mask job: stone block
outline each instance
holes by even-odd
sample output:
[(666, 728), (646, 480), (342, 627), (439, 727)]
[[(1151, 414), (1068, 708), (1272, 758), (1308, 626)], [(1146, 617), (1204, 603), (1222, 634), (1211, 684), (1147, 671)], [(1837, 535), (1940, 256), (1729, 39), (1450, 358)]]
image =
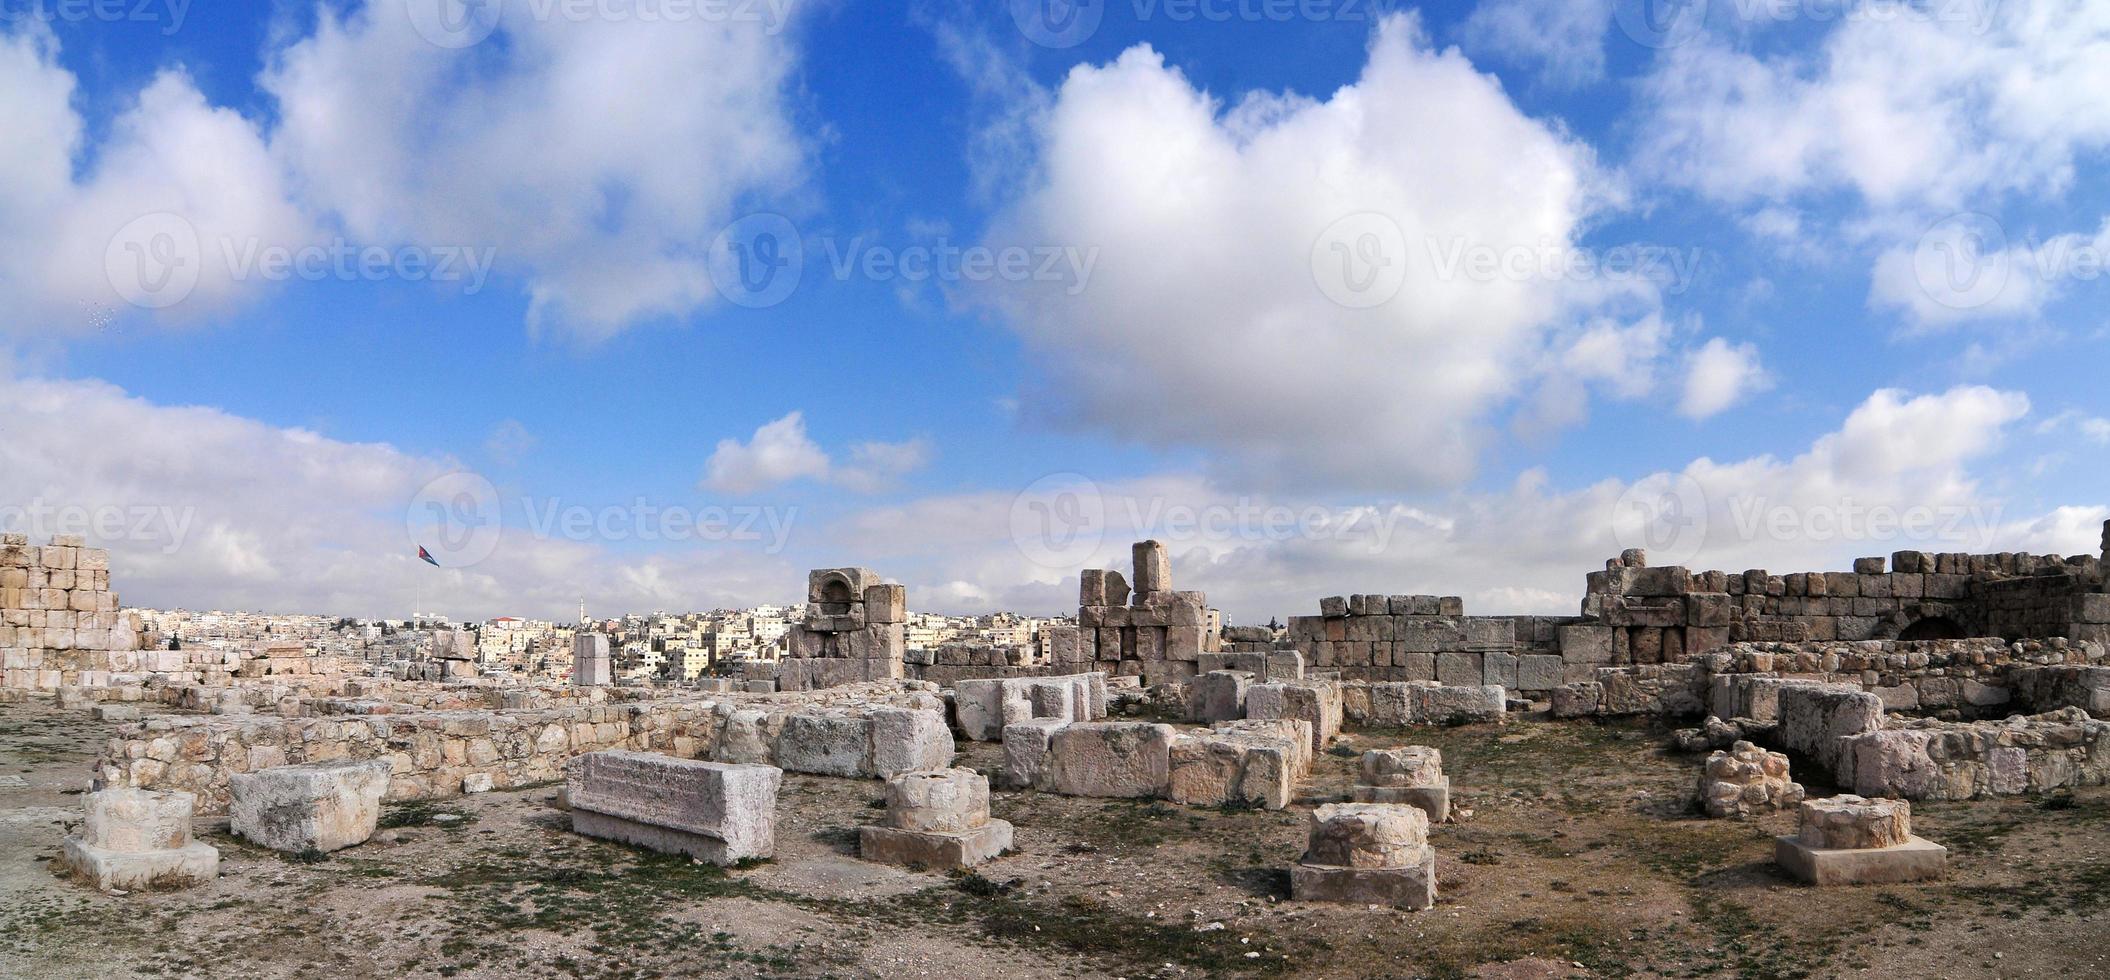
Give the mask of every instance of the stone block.
[(89, 793), (84, 798), (85, 818), (80, 839), (86, 844), (106, 852), (121, 853), (141, 853), (179, 849), (191, 842), (195, 796), (187, 792), (156, 792), (136, 789), (118, 788)]
[(1348, 598), (1340, 596), (1333, 596), (1321, 598), (1321, 616), (1327, 618), (1338, 618), (1345, 617), (1349, 614)]
[(1205, 733), (1183, 733), (1175, 739), (1169, 752), (1167, 797), (1175, 802), (1212, 806), (1248, 804), (1280, 810), (1291, 802), (1296, 784), (1308, 775), (1311, 759), (1309, 726), (1301, 721), (1232, 722)]
[(573, 761), (566, 788), (575, 832), (638, 845), (668, 853), (680, 853), (715, 864), (729, 865), (745, 859), (770, 857), (774, 853), (775, 805), (783, 770), (774, 767), (685, 760), (651, 753), (611, 751), (586, 754)]
[(950, 832), (916, 832), (884, 826), (865, 826), (860, 828), (860, 855), (864, 860), (935, 871), (971, 868), (995, 859), (1011, 847), (1015, 829), (1008, 822), (993, 819), (975, 828)]
[(1050, 741), (1051, 763), (1046, 767), (1048, 788), (1056, 792), (1075, 796), (1143, 798), (1161, 795), (1167, 785), (1170, 747), (1177, 733), (1171, 726), (1140, 722), (1094, 722), (1073, 724), (1056, 729)]
[(1045, 787), (1049, 772), (1053, 734), (1068, 723), (1053, 719), (1033, 719), (1008, 725), (1002, 730), (1005, 784), (1013, 788)]
[[(211, 881), (218, 875), (218, 849), (189, 839), (192, 797), (189, 793), (149, 793), (125, 788), (91, 793), (86, 802), (91, 823), (82, 835), (65, 837), (59, 860), (71, 875), (103, 891), (137, 891), (180, 888)], [(98, 838), (119, 846), (98, 845)], [(180, 810), (180, 835), (175, 831)], [(133, 816), (143, 822), (127, 824)]]
[(1441, 751), (1435, 748), (1426, 746), (1406, 746), (1401, 748), (1365, 751), (1360, 760), (1360, 779), (1362, 785), (1397, 787), (1432, 786), (1439, 784), (1443, 776)]
[(1342, 695), (1338, 687), (1328, 683), (1302, 684), (1269, 683), (1249, 686), (1246, 695), (1246, 717), (1255, 720), (1286, 719), (1304, 721), (1312, 727), (1313, 751), (1320, 751), (1337, 736), (1342, 723), (1343, 711)]
[(1132, 545), (1132, 556), (1134, 580), (1133, 587), (1138, 594), (1145, 594), (1168, 591), (1172, 588), (1172, 581), (1169, 551), (1161, 541), (1147, 540)]
[(870, 716), (870, 770), (856, 774), (890, 777), (901, 773), (937, 769), (950, 765), (955, 749), (951, 733), (940, 713), (934, 710), (882, 707), (872, 709)]
[(773, 757), (776, 765), (786, 771), (845, 777), (863, 777), (871, 772), (872, 719), (840, 712), (824, 711), (802, 711), (786, 718), (781, 732), (775, 739)]
[(1519, 658), (1513, 654), (1502, 652), (1488, 652), (1482, 654), (1483, 664), (1482, 684), (1499, 686), (1509, 689), (1519, 688)]
[(1559, 643), (1562, 659), (1569, 663), (1594, 664), (1609, 664), (1613, 662), (1614, 646), (1614, 629), (1608, 626), (1585, 624), (1562, 626), (1559, 631)]
[(1424, 846), (1419, 861), (1406, 866), (1389, 868), (1352, 868), (1297, 864), (1291, 866), (1292, 897), (1297, 901), (1324, 902), (1364, 905), (1379, 905), (1410, 909), (1424, 909), (1432, 906), (1437, 896), (1434, 849)]
[(1453, 651), (1438, 653), (1436, 657), (1436, 680), (1444, 685), (1466, 686), (1481, 684), (1484, 675), (1481, 655), (1477, 653)]
[(1563, 682), (1563, 660), (1559, 655), (1526, 654), (1519, 657), (1516, 685), (1517, 690), (1529, 692), (1545, 692), (1557, 687)]
[(612, 664), (610, 654), (609, 638), (605, 634), (581, 632), (573, 635), (573, 662), (572, 680), (574, 685), (582, 687), (603, 686), (612, 683)]
[(230, 822), (232, 832), (264, 847), (288, 853), (331, 852), (362, 843), (373, 835), (379, 816), (381, 800), (388, 789), (393, 765), (386, 758), (361, 762), (348, 761), (280, 767), (249, 773), (237, 773), (229, 776)]
[(1416, 684), (1410, 685), (1411, 713), (1415, 724), (1446, 726), (1480, 723), (1503, 723), (1506, 719), (1506, 696), (1503, 687), (1486, 685), (1463, 686)]
[(881, 583), (869, 586), (864, 591), (864, 617), (866, 622), (872, 624), (894, 624), (907, 622), (905, 585)]
[(1256, 676), (1248, 671), (1219, 670), (1196, 675), (1189, 688), (1189, 701), (1190, 715), (1200, 723), (1209, 724), (1245, 718), (1245, 702), (1247, 691)]
[(1911, 837), (1910, 804), (1904, 800), (1869, 799), (1853, 795), (1803, 801), (1799, 813), (1799, 841), (1811, 847), (1830, 850), (1888, 848), (1905, 842)]
[(1776, 736), (1783, 748), (1808, 757), (1823, 765), (1841, 781), (1851, 780), (1850, 754), (1844, 739), (1882, 728), (1884, 708), (1881, 698), (1858, 689), (1837, 685), (1785, 685), (1778, 691), (1779, 725)]
[(1789, 874), (1807, 883), (1820, 886), (1905, 883), (1940, 879), (1945, 874), (1947, 849), (1915, 835), (1901, 844), (1875, 849), (1827, 849), (1815, 847), (1794, 836), (1776, 837), (1775, 862)]
[(949, 768), (898, 774), (887, 779), (885, 794), (887, 810), (884, 826), (894, 829), (917, 832), (961, 832), (979, 827), (989, 821), (989, 788), (987, 778), (972, 770)]
[(1382, 804), (1327, 804), (1313, 811), (1309, 834), (1309, 846), (1300, 863), (1340, 867), (1363, 868), (1403, 867), (1417, 862), (1427, 844), (1428, 819), (1425, 813), (1414, 807)]

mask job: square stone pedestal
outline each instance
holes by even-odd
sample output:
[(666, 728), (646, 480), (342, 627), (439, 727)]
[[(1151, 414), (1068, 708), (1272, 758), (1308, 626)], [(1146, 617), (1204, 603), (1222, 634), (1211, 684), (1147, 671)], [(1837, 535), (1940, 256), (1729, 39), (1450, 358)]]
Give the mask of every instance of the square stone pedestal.
[(991, 819), (982, 826), (960, 832), (912, 831), (880, 826), (864, 826), (860, 828), (860, 856), (867, 861), (942, 870), (973, 867), (997, 857), (1012, 844), (1013, 828), (1007, 821)]
[(1302, 901), (1384, 905), (1410, 909), (1424, 909), (1434, 905), (1436, 877), (1434, 848), (1424, 847), (1421, 860), (1411, 865), (1387, 868), (1360, 868), (1303, 864), (1291, 865), (1293, 900)]
[(1379, 786), (1358, 785), (1354, 787), (1354, 800), (1360, 803), (1385, 803), (1411, 805), (1424, 811), (1432, 825), (1446, 821), (1449, 809), (1449, 779), (1445, 775), (1437, 785), (1416, 787)]
[(1792, 836), (1776, 837), (1776, 863), (1798, 879), (1813, 885), (1891, 884), (1937, 879), (1945, 872), (1947, 848), (1912, 835), (1905, 843), (1883, 848), (1853, 849), (1830, 849), (1813, 847)]
[(100, 890), (140, 891), (161, 888), (179, 888), (212, 881), (217, 875), (219, 856), (216, 848), (200, 842), (191, 842), (176, 848), (135, 852), (112, 851), (89, 844), (78, 837), (66, 837), (63, 843), (64, 862), (71, 871)]

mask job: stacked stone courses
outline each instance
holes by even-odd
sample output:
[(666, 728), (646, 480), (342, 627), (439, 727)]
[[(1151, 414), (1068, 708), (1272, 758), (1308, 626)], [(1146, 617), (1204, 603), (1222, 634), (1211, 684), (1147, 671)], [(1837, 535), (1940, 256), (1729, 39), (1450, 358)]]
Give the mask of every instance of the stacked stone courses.
[(74, 536), (55, 536), (47, 546), (32, 546), (23, 534), (0, 535), (0, 688), (54, 691), (62, 687), (103, 687), (143, 668), (141, 625), (136, 614), (122, 612), (117, 593), (111, 591), (108, 553)]

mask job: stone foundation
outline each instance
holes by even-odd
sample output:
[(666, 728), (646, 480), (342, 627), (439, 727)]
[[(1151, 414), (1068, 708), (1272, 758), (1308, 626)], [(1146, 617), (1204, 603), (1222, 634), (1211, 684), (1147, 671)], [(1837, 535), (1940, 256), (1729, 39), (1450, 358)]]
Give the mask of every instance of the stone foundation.
[(887, 816), (883, 825), (860, 827), (860, 854), (865, 860), (936, 870), (969, 868), (993, 859), (1010, 847), (1014, 829), (1008, 823), (988, 816), (988, 779), (969, 769), (948, 769), (902, 774), (889, 779), (886, 792)]
[(288, 853), (328, 853), (365, 842), (376, 830), (383, 795), (388, 787), (391, 764), (385, 758), (363, 762), (342, 761), (312, 765), (290, 766), (232, 775), (229, 782), (231, 832), (265, 847)]
[(1811, 884), (1826, 885), (1903, 883), (1941, 877), (1945, 867), (1946, 849), (1911, 834), (1909, 804), (1899, 800), (1873, 800), (1849, 795), (1802, 802), (1799, 834), (1776, 838), (1776, 862), (1792, 875)]
[(1330, 804), (1313, 811), (1308, 851), (1291, 870), (1294, 900), (1387, 905), (1415, 909), (1431, 907), (1435, 898), (1434, 852), (1426, 840), (1428, 821), (1422, 810), (1413, 807), (1381, 804)]
[(129, 891), (185, 887), (211, 881), (217, 876), (218, 852), (214, 847), (191, 840), (194, 799), (187, 793), (115, 789), (89, 793), (84, 799), (86, 817), (81, 834), (64, 838), (60, 861), (72, 875), (99, 889)]

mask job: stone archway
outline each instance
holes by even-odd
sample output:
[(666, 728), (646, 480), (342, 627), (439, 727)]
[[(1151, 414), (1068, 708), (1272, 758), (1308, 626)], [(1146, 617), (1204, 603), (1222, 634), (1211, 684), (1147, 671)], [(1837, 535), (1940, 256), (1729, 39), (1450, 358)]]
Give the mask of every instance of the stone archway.
[(1946, 616), (1936, 615), (1917, 619), (1900, 631), (1897, 638), (1902, 641), (1942, 640), (1965, 639), (1969, 633), (1960, 623)]

